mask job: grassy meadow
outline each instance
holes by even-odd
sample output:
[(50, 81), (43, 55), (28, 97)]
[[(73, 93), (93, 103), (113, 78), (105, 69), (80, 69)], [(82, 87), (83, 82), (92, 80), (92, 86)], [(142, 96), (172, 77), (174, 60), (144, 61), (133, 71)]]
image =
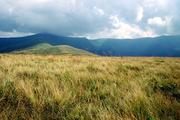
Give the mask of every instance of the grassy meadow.
[(84, 55), (95, 56), (95, 54), (89, 52), (81, 49), (75, 48), (71, 46), (65, 45), (58, 45), (54, 46), (50, 44), (46, 43), (40, 43), (42, 44), (38, 44), (34, 46), (28, 48), (17, 50), (19, 51), (13, 51), (12, 54), (26, 54), (41, 55), (77, 55), (81, 56), (79, 55)]
[(34, 55), (16, 55), (2, 54), (0, 57), (0, 120), (70, 120), (89, 120), (93, 119), (102, 120), (178, 120), (180, 117), (180, 58), (160, 58), (126, 57), (109, 57), (87, 56), (56, 56), (50, 55), (46, 56)]

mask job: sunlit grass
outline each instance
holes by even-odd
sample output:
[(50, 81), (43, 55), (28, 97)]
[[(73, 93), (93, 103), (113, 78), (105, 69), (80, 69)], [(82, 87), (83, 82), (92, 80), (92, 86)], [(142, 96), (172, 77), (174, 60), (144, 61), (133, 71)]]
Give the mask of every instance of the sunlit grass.
[(71, 56), (49, 56), (27, 55), (0, 55), (0, 119), (60, 119), (98, 119), (109, 120), (118, 119), (126, 120), (130, 119), (139, 120), (178, 120), (180, 116), (180, 58), (155, 58), (121, 57), (117, 57)]

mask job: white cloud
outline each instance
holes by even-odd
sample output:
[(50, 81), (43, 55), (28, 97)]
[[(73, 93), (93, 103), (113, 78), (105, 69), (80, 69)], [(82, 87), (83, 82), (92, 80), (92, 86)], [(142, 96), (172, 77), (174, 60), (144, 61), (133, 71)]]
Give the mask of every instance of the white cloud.
[(108, 18), (112, 21), (110, 21), (113, 26), (115, 27), (119, 27), (121, 23), (120, 22), (119, 17), (118, 19), (118, 15), (112, 15)]
[(92, 39), (101, 38), (121, 38), (119, 39), (126, 38), (134, 38), (149, 37), (156, 36), (156, 35), (153, 30), (149, 29), (150, 30), (144, 30), (135, 25), (131, 25), (123, 23), (121, 24), (124, 26), (120, 26), (122, 27), (112, 29), (106, 28), (103, 30), (99, 32), (97, 32), (93, 34), (88, 34), (84, 35), (87, 36), (87, 37)]
[(169, 17), (165, 17), (164, 19), (160, 17), (155, 17), (153, 18), (149, 18), (147, 22), (148, 22), (149, 25), (162, 26), (167, 26), (171, 20), (171, 18)]
[(138, 7), (137, 14), (136, 21), (139, 22), (142, 20), (144, 15), (144, 11), (143, 7)]
[(169, 4), (169, 3), (173, 1), (170, 0), (144, 0), (144, 5), (148, 7), (159, 7), (161, 9), (162, 8), (166, 8)]
[(94, 9), (97, 15), (103, 16), (105, 13), (103, 10), (95, 6), (93, 9)]
[(31, 33), (19, 32), (14, 29), (13, 31), (8, 32), (0, 31), (0, 37), (4, 37), (2, 38), (6, 37), (4, 38), (13, 37), (21, 37), (29, 35), (33, 35), (35, 33)]
[(137, 25), (135, 24), (129, 24), (125, 22), (124, 21), (119, 19), (117, 15), (111, 15), (110, 18), (111, 24), (115, 27), (113, 28), (106, 28), (103, 30), (93, 34), (88, 34), (86, 35), (90, 38), (130, 38), (147, 37), (151, 37), (156, 35), (153, 30), (150, 29), (144, 30)]
[(43, 3), (49, 2), (49, 0), (35, 0), (36, 2)]

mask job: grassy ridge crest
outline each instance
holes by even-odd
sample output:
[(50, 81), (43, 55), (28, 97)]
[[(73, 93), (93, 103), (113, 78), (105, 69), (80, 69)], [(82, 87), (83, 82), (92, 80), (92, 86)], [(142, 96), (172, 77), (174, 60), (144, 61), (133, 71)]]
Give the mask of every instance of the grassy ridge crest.
[(58, 45), (54, 46), (47, 43), (40, 43), (42, 44), (38, 44), (29, 48), (23, 49), (18, 51), (14, 51), (11, 53), (20, 54), (32, 54), (47, 55), (61, 55), (65, 54), (74, 55), (96, 55), (87, 51), (76, 48), (66, 45)]

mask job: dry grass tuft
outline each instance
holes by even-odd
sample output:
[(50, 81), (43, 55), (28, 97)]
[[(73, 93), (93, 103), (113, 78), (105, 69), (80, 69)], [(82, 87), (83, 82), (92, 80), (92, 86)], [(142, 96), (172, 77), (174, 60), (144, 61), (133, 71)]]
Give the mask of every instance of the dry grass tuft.
[(178, 120), (180, 117), (180, 58), (149, 58), (127, 57), (115, 58), (117, 57), (98, 57), (90, 56), (92, 57), (84, 56), (49, 56), (27, 55), (4, 55), (0, 55), (0, 119), (8, 120), (11, 119), (38, 119), (83, 119), (87, 120), (92, 119), (113, 120), (117, 119), (122, 120)]

